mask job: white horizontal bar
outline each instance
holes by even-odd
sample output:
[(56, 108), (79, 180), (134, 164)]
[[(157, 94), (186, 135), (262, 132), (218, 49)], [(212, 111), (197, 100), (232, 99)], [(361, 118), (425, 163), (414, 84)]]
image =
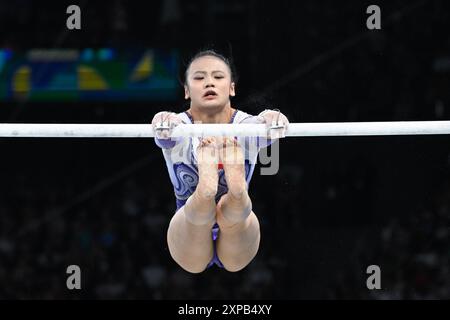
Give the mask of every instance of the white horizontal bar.
[[(417, 135), (440, 134), (450, 134), (450, 121), (405, 121), (401, 122), (346, 122), (324, 123), (290, 123), (287, 131), (286, 136), (359, 136), (384, 135)], [(45, 124), (1, 123), (0, 128), (0, 137), (34, 137), (105, 138), (132, 138), (153, 137), (154, 133), (151, 124)], [(183, 124), (176, 127), (172, 133), (172, 137), (189, 136), (266, 136), (266, 128), (264, 124)]]

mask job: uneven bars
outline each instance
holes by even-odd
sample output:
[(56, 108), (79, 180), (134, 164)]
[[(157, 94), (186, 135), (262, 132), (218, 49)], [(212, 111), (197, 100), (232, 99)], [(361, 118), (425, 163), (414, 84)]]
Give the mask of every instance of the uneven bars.
[[(290, 123), (286, 133), (286, 137), (315, 136), (366, 136), (389, 135), (419, 135), (450, 134), (450, 121), (397, 121), (393, 122), (345, 122), (311, 123)], [(78, 138), (138, 138), (155, 137), (151, 124), (50, 124), (0, 123), (0, 137), (55, 137)], [(181, 124), (174, 128), (172, 137), (217, 136), (267, 136), (267, 130), (265, 124)]]

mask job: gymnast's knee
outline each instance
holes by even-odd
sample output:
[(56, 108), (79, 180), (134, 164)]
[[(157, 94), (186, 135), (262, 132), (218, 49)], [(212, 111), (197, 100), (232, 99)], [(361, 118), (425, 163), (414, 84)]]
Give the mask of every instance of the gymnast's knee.
[(238, 272), (242, 270), (250, 264), (250, 263), (253, 259), (250, 260), (244, 263), (225, 263), (222, 261), (223, 266), (226, 271), (231, 272)]
[(193, 274), (197, 274), (201, 273), (207, 269), (207, 265), (208, 264), (204, 265), (191, 264), (187, 263), (182, 264), (178, 262), (176, 263), (183, 269), (188, 272)]
[[(167, 240), (169, 252), (172, 258), (181, 268), (190, 273), (196, 274), (202, 272), (206, 269), (208, 264), (212, 257), (209, 257), (209, 255), (198, 255), (198, 252), (188, 252), (189, 250), (178, 243), (171, 238), (168, 231)], [(193, 256), (197, 256), (197, 258), (193, 258)]]

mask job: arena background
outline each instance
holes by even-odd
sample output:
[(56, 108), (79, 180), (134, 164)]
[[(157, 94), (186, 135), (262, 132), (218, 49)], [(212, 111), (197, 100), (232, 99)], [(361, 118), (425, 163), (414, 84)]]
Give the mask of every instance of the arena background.
[[(165, 233), (176, 203), (160, 149), (149, 139), (0, 139), (0, 299), (446, 299), (450, 298), (449, 244), (450, 203), (449, 136), (395, 136), (387, 137), (285, 138), (280, 142), (280, 169), (277, 175), (261, 176), (257, 167), (249, 189), (255, 210), (261, 222), (262, 238), (259, 253), (251, 264), (239, 273), (229, 273), (215, 267), (195, 276), (184, 271), (169, 257)], [(122, 63), (129, 51), (159, 50), (164, 57), (174, 53), (178, 76), (182, 74), (185, 61), (198, 50), (211, 47), (233, 58), (240, 77), (233, 106), (253, 114), (268, 108), (279, 108), (293, 122), (448, 120), (450, 105), (450, 4), (443, 0), (417, 1), (247, 1), (227, 0), (166, 1), (55, 2), (18, 0), (0, 2), (0, 122), (61, 123), (149, 123), (155, 113), (162, 110), (183, 111), (186, 106), (177, 76), (172, 76), (175, 91), (165, 96), (145, 95), (147, 88), (123, 93), (120, 99), (105, 95), (72, 99), (50, 94), (33, 99), (32, 88), (25, 89), (11, 90), (12, 75), (7, 75), (8, 57), (38, 49), (74, 49), (92, 56), (123, 52)], [(72, 3), (81, 7), (82, 30), (66, 29), (66, 7)], [(67, 290), (66, 267), (78, 264), (82, 271), (82, 290)], [(367, 8), (372, 3), (381, 7), (381, 30), (366, 29)], [(381, 290), (366, 289), (367, 267), (374, 264), (381, 267)], [(102, 75), (107, 80), (110, 74), (107, 68)]]

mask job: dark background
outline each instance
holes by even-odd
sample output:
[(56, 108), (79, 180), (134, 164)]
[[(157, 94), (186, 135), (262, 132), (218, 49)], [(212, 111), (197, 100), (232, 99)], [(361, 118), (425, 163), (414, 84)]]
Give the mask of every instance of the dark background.
[[(261, 222), (262, 240), (258, 255), (243, 271), (232, 274), (215, 267), (195, 276), (185, 272), (171, 259), (166, 242), (166, 229), (175, 209), (175, 199), (160, 149), (149, 139), (0, 139), (0, 298), (9, 299), (341, 299), (450, 299), (450, 267), (448, 251), (450, 243), (450, 165), (448, 136), (390, 136), (385, 137), (341, 137), (287, 138), (281, 141), (280, 169), (277, 175), (261, 176), (257, 167), (250, 186), (254, 209)], [(85, 1), (56, 3), (43, 1), (16, 0), (0, 2), (0, 46), (14, 49), (107, 47), (128, 48), (177, 48), (184, 62), (199, 49), (213, 48), (233, 58), (240, 77), (233, 106), (255, 115), (266, 108), (279, 108), (293, 122), (444, 120), (449, 118), (450, 102), (450, 2), (442, 0), (418, 1), (223, 1)], [(176, 102), (60, 103), (0, 102), (0, 122), (95, 123), (149, 123), (155, 113), (162, 110), (182, 111), (185, 107), (181, 85)], [(66, 287), (66, 268), (74, 263), (82, 269), (82, 290), (69, 291)], [(66, 7), (78, 3), (82, 13), (82, 30), (66, 30)], [(382, 29), (370, 31), (366, 27), (366, 9), (372, 3), (381, 7)], [(373, 264), (380, 266), (382, 290), (371, 291), (366, 288), (366, 268)]]

